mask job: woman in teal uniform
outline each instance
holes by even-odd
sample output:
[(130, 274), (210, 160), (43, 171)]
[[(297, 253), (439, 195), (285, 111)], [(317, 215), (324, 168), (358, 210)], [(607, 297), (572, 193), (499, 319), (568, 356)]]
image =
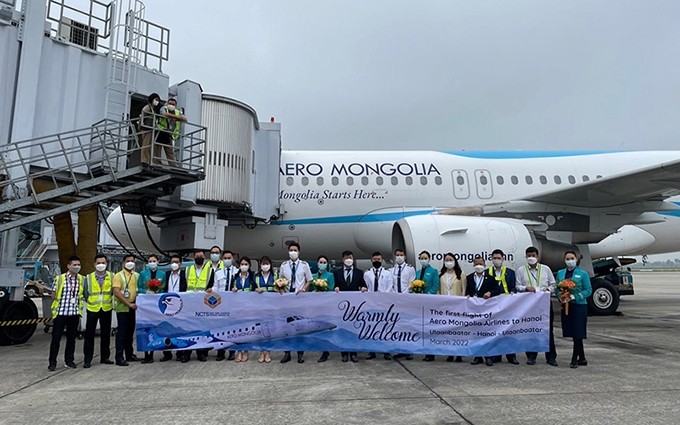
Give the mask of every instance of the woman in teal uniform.
[[(329, 262), (328, 257), (324, 255), (320, 255), (317, 259), (317, 266), (318, 270), (317, 273), (313, 274), (313, 279), (325, 279), (328, 285), (328, 292), (334, 291), (335, 287), (334, 281), (334, 277), (333, 273), (329, 272), (328, 269)], [(324, 351), (318, 361), (319, 362), (323, 362), (327, 361), (330, 352)], [(310, 285), (311, 290), (315, 291), (314, 285)]]
[[(276, 290), (274, 285), (275, 277), (271, 270), (272, 262), (268, 256), (264, 256), (260, 258), (259, 263), (260, 270), (255, 277), (255, 291), (258, 293), (271, 292), (275, 292)], [(258, 360), (260, 363), (264, 362), (269, 363), (271, 362), (270, 351), (261, 351)]]
[[(569, 337), (573, 338), (573, 352), (570, 365), (571, 369), (580, 366), (586, 366), (587, 362), (584, 351), (583, 340), (587, 338), (587, 298), (592, 294), (592, 289), (589, 276), (587, 272), (577, 266), (577, 254), (573, 251), (566, 251), (564, 257), (566, 268), (558, 271), (556, 279), (558, 283), (566, 279), (573, 281), (576, 285), (571, 294), (570, 299), (563, 301), (563, 304), (568, 303), (568, 315), (563, 305), (561, 313), (561, 317), (563, 337)], [(561, 295), (559, 289), (555, 290), (559, 299)]]
[[(250, 271), (251, 265), (251, 260), (245, 256), (240, 259), (239, 273), (232, 279), (232, 292), (250, 292), (256, 290), (256, 283), (254, 273)], [(248, 359), (248, 350), (238, 350), (236, 356), (235, 362), (246, 362)]]
[[(427, 251), (422, 251), (419, 255), (419, 261), (422, 268), (416, 272), (416, 279), (421, 280), (425, 282), (425, 294), (437, 294), (439, 291), (439, 287), (440, 281), (438, 271), (430, 265), (431, 254)], [(423, 361), (431, 362), (435, 360), (435, 355), (426, 355), (423, 359)]]

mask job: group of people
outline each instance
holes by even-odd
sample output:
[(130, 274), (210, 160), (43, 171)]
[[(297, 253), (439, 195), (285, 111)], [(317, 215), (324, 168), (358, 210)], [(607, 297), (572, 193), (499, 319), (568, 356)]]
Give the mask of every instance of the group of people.
[[(153, 292), (273, 292), (278, 290), (271, 259), (265, 256), (258, 260), (259, 270), (255, 274), (251, 259), (246, 256), (236, 259), (233, 252), (212, 246), (207, 259), (204, 250), (195, 250), (192, 263), (183, 269), (180, 255), (171, 255), (169, 272), (160, 271), (158, 255), (150, 255), (143, 271), (135, 272), (135, 257), (129, 254), (123, 258), (123, 269), (115, 273), (109, 270), (107, 256), (100, 254), (94, 258), (95, 271), (87, 276), (80, 275), (81, 261), (76, 255), (68, 259), (68, 271), (55, 279), (52, 294), (53, 329), (48, 369), (55, 371), (62, 336), (66, 331), (65, 367), (75, 368), (74, 355), (79, 320), (84, 307), (87, 314), (84, 344), (84, 368), (90, 368), (93, 362), (95, 333), (98, 323), (101, 331), (100, 363), (128, 366), (130, 362), (141, 360), (135, 355), (133, 344), (137, 294)], [(287, 290), (294, 293), (314, 291), (313, 279), (324, 279), (328, 291), (343, 292), (349, 291), (409, 293), (413, 282), (417, 280), (424, 282), (422, 293), (487, 298), (521, 292), (547, 291), (556, 294), (563, 306), (569, 305), (568, 315), (562, 307), (561, 319), (563, 336), (574, 339), (570, 368), (587, 365), (583, 346), (587, 324), (587, 298), (592, 292), (588, 272), (578, 267), (578, 256), (573, 250), (564, 253), (565, 268), (558, 271), (557, 281), (569, 280), (575, 284), (567, 294), (558, 291), (555, 276), (548, 266), (540, 263), (539, 250), (533, 246), (526, 249), (526, 264), (514, 271), (504, 265), (504, 254), (499, 248), (492, 252), (491, 267), (481, 256), (473, 259), (474, 272), (465, 276), (454, 254), (446, 253), (441, 271), (430, 265), (431, 255), (425, 250), (418, 255), (419, 268), (407, 264), (405, 250), (394, 250), (393, 266), (387, 269), (381, 252), (372, 253), (372, 268), (364, 271), (357, 268), (352, 251), (342, 252), (342, 266), (329, 271), (329, 258), (321, 254), (316, 261), (317, 271), (313, 273), (310, 264), (300, 259), (300, 244), (293, 242), (288, 247), (289, 259), (280, 265), (278, 276), (289, 282)], [(548, 365), (558, 366), (553, 332), (554, 312), (550, 305), (550, 344), (545, 356)], [(248, 361), (248, 351), (232, 351), (218, 350), (216, 360)], [(115, 339), (115, 358), (111, 361), (110, 338), (113, 310), (116, 314), (118, 323)], [(474, 357), (472, 365), (484, 363), (489, 367), (502, 360), (502, 356)], [(190, 360), (192, 350), (176, 351), (175, 360), (185, 363)], [(342, 361), (358, 362), (358, 352), (341, 352)], [(411, 360), (413, 355), (383, 353), (384, 359), (401, 358)], [(196, 358), (204, 363), (208, 358), (208, 350), (196, 350)], [(526, 363), (533, 366), (536, 362), (538, 353), (528, 351)], [(261, 351), (258, 362), (271, 362), (271, 353)], [(154, 363), (153, 352), (146, 352), (141, 363)], [(515, 353), (506, 353), (508, 363), (520, 364)], [(173, 360), (172, 351), (163, 351), (161, 362)], [(293, 359), (287, 350), (279, 362), (286, 363)], [(462, 362), (461, 356), (448, 356), (447, 362)], [(317, 362), (327, 362), (330, 353), (323, 352)], [(297, 363), (304, 363), (304, 352), (297, 351)], [(435, 361), (434, 355), (426, 355), (422, 361)], [(150, 282), (160, 283), (159, 288), (150, 288)], [(376, 353), (369, 353), (367, 359), (376, 359)]]
[(142, 109), (140, 117), (140, 125), (139, 132), (141, 140), (141, 163), (149, 165), (162, 163), (162, 153), (164, 152), (170, 166), (178, 167), (178, 165), (174, 150), (180, 135), (181, 123), (188, 121), (183, 113), (183, 108), (178, 108), (176, 98), (170, 98), (163, 105), (160, 97), (157, 93), (153, 93), (147, 97), (147, 104)]

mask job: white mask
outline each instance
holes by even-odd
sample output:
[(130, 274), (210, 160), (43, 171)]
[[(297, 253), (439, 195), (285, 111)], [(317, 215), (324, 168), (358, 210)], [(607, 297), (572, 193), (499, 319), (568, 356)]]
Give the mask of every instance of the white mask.
[(218, 262), (220, 258), (220, 254), (218, 253), (211, 253), (210, 256), (212, 262)]
[(71, 266), (70, 268), (71, 272), (76, 274), (80, 272), (81, 268), (81, 266), (79, 265), (77, 266)]
[(133, 262), (126, 262), (124, 266), (127, 270), (133, 270), (135, 266), (135, 263)]
[(156, 262), (149, 262), (148, 265), (149, 269), (153, 270), (157, 269), (158, 265), (158, 263)]
[(429, 264), (429, 260), (425, 259), (421, 259), (420, 261), (420, 265), (423, 267), (427, 267)]
[(575, 260), (567, 260), (566, 259), (565, 264), (568, 267), (566, 268), (572, 269), (576, 267), (577, 263), (577, 261)]
[(348, 258), (343, 261), (343, 262), (345, 266), (350, 267), (353, 265), (354, 260), (352, 258)]
[(247, 265), (241, 265), (240, 267), (240, 271), (245, 273), (245, 272), (249, 271), (250, 267)]
[(538, 263), (538, 258), (534, 257), (527, 257), (527, 263), (530, 265), (534, 265)]
[(503, 263), (503, 260), (501, 259), (492, 259), (492, 263), (494, 267), (501, 267)]
[(179, 268), (180, 267), (178, 263), (171, 263), (170, 267), (172, 271), (177, 271)]
[(159, 105), (159, 100), (155, 99), (152, 101), (152, 105), (155, 107)]
[(292, 261), (296, 261), (299, 257), (299, 252), (297, 251), (289, 251), (289, 257)]
[(475, 264), (474, 269), (476, 273), (481, 273), (485, 270), (485, 266), (483, 265), (476, 265)]
[(395, 261), (398, 265), (402, 265), (405, 261), (405, 257), (403, 256), (395, 256)]
[(231, 259), (224, 259), (224, 267), (228, 268), (232, 266), (233, 262), (233, 260)]
[(261, 265), (261, 270), (264, 272), (269, 272), (271, 268), (271, 265), (269, 264), (265, 264)]
[(100, 263), (95, 265), (95, 268), (98, 272), (102, 272), (106, 270), (107, 268), (107, 264), (102, 264)]
[(444, 264), (447, 269), (453, 269), (455, 266), (455, 262), (451, 261), (446, 261)]
[(170, 112), (174, 112), (176, 108), (175, 105), (168, 105), (168, 111)]

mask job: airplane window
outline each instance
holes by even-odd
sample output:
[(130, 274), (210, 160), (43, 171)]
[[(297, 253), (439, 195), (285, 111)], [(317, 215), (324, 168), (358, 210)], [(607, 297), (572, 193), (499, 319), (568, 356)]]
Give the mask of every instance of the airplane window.
[(427, 185), (428, 181), (427, 177), (423, 176), (420, 177), (420, 182), (423, 186)]
[(377, 176), (376, 179), (376, 183), (378, 186), (382, 186), (384, 184), (384, 180), (381, 176)]
[(582, 176), (582, 181), (584, 182), (588, 182), (590, 180), (589, 176), (585, 175)]
[(442, 185), (443, 182), (441, 177), (439, 176), (435, 176), (435, 184), (438, 185)]
[(555, 175), (554, 178), (555, 183), (557, 184), (561, 184), (562, 182), (561, 177), (557, 175)]
[(498, 185), (503, 185), (504, 183), (504, 178), (501, 176), (497, 176), (496, 180)]
[(398, 185), (398, 177), (394, 176), (392, 177), (391, 178), (391, 184), (394, 186)]
[(292, 186), (294, 182), (294, 181), (293, 177), (287, 177), (286, 182), (286, 183), (288, 186)]
[(361, 181), (363, 186), (367, 186), (369, 182), (368, 177), (364, 177), (366, 176), (362, 177)]
[(547, 185), (547, 180), (546, 176), (542, 175), (539, 178), (541, 184), (545, 185), (546, 183)]
[(569, 183), (571, 184), (575, 184), (576, 182), (576, 180), (574, 176), (573, 175), (569, 175), (568, 178)]
[(463, 177), (459, 175), (456, 179), (457, 184), (460, 185), (464, 185), (465, 181)]
[(408, 176), (405, 179), (406, 184), (409, 186), (411, 186), (413, 184), (413, 180), (412, 177)]
[(347, 177), (347, 185), (352, 186), (354, 184), (354, 180), (353, 177)]
[(239, 329), (239, 332), (242, 332), (242, 329)]
[(323, 177), (317, 177), (317, 184), (318, 186), (322, 186), (324, 185), (324, 181)]
[(602, 178), (602, 175), (598, 175), (597, 174), (596, 179), (598, 179)]
[(288, 322), (286, 323), (289, 323), (293, 321), (294, 321), (293, 317), (288, 317), (286, 321)]
[(307, 186), (309, 183), (309, 178), (307, 177), (302, 177), (301, 182), (303, 186)]
[(339, 183), (339, 179), (337, 177), (333, 177), (331, 181), (331, 182), (333, 186), (337, 186)]
[(480, 184), (482, 185), (486, 185), (488, 184), (488, 180), (486, 176), (482, 175), (480, 177)]
[(533, 184), (533, 181), (532, 177), (527, 175), (525, 178), (526, 183), (530, 185)]
[(517, 177), (517, 176), (512, 175), (514, 176), (511, 176), (511, 181), (513, 185), (517, 185), (519, 181)]

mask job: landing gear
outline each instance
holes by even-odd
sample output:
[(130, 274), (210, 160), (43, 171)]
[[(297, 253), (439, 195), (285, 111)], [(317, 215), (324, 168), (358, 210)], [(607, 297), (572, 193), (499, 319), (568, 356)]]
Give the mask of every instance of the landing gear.
[(600, 278), (594, 278), (591, 282), (593, 292), (591, 297), (588, 298), (588, 306), (590, 314), (600, 316), (611, 315), (615, 313), (618, 308), (620, 299), (618, 291), (612, 283), (608, 280)]
[(24, 301), (10, 301), (7, 293), (4, 297), (0, 298), (0, 322), (10, 322), (8, 326), (0, 326), (0, 345), (11, 345), (22, 344), (28, 341), (34, 333), (37, 327), (37, 323), (18, 325), (11, 325), (11, 322), (25, 320), (33, 320), (38, 319), (38, 313), (37, 308), (32, 300), (28, 297), (24, 297)]

